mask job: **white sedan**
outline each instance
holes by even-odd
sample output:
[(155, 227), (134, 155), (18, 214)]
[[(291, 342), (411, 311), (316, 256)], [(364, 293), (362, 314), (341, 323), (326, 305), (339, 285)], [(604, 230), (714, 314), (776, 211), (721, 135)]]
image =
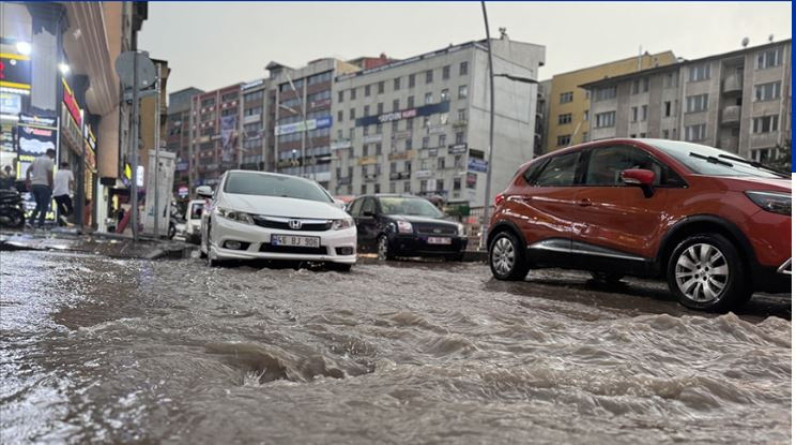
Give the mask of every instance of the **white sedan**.
[(209, 265), (217, 265), (220, 261), (256, 259), (319, 262), (324, 262), (333, 270), (349, 271), (356, 261), (357, 233), (353, 219), (343, 210), (336, 206), (332, 197), (316, 182), (293, 176), (253, 171), (231, 170), (223, 174), (209, 208), (202, 216), (202, 238), (200, 248), (202, 256), (207, 258)]

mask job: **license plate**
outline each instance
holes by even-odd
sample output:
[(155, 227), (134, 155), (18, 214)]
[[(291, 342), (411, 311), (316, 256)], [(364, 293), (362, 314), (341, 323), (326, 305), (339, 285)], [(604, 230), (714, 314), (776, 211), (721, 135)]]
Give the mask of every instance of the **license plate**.
[(272, 235), (271, 244), (275, 246), (286, 246), (301, 247), (316, 248), (320, 247), (320, 238), (318, 237), (297, 236), (285, 235)]
[(451, 243), (451, 238), (441, 237), (429, 237), (428, 240), (428, 244), (441, 245), (450, 245)]

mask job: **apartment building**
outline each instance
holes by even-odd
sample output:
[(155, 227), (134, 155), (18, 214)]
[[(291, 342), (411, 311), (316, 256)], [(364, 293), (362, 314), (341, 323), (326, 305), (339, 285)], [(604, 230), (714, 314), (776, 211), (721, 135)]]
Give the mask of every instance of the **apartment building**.
[(219, 178), (227, 169), (239, 167), (241, 150), (241, 102), (242, 84), (236, 84), (218, 90), (207, 92), (193, 96), (191, 102), (190, 143), (189, 168), (189, 177), (196, 178), (192, 186), (217, 184)]
[[(450, 202), (462, 202), (477, 206), (483, 206), (489, 144), (489, 93), (487, 48), (484, 40), (456, 45), (377, 67), (336, 76), (333, 90), (331, 142), (332, 159), (329, 189), (333, 194), (350, 195), (369, 193), (406, 193), (442, 196)], [(507, 184), (519, 164), (533, 157), (537, 97), (537, 86), (497, 76), (495, 80), (495, 150), (493, 156), (491, 195), (499, 193)], [(505, 35), (492, 41), (495, 73), (535, 79), (545, 59), (545, 47), (510, 40)]]
[(266, 96), (270, 83), (267, 79), (259, 79), (242, 85), (242, 115), (240, 168), (252, 170), (274, 170), (273, 156), (267, 156), (267, 145), (268, 135), (265, 130), (266, 120)]
[(598, 81), (608, 77), (613, 77), (629, 74), (656, 67), (669, 65), (677, 61), (672, 51), (666, 51), (655, 54), (643, 53), (638, 56), (615, 61), (556, 75), (552, 77), (547, 100), (549, 106), (547, 124), (545, 151), (550, 151), (583, 142), (588, 140), (591, 123), (589, 117), (590, 99), (588, 91), (578, 88), (581, 84)]
[(791, 137), (791, 39), (739, 50), (586, 83), (580, 86), (591, 95), (590, 114), (592, 118), (591, 140), (619, 137), (647, 137), (690, 141), (719, 148), (762, 162), (770, 158), (778, 147)]
[(175, 175), (174, 179), (175, 191), (186, 197), (190, 189), (191, 179), (188, 174), (189, 170), (190, 151), (189, 136), (190, 128), (191, 98), (195, 95), (203, 93), (203, 91), (192, 87), (169, 94), (167, 123), (165, 137), (167, 150), (176, 154)]

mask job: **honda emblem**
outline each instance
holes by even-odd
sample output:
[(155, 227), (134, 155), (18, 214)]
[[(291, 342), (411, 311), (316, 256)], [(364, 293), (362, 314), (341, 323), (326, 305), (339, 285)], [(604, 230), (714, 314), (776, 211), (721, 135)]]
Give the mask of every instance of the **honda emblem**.
[(299, 220), (289, 220), (288, 224), (290, 228), (290, 229), (297, 230), (301, 229), (302, 225), (302, 222)]

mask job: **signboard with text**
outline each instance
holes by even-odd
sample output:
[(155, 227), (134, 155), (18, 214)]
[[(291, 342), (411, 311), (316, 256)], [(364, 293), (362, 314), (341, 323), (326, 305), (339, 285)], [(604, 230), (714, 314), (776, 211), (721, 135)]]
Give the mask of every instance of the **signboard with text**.
[(468, 161), (468, 171), (478, 172), (482, 173), (486, 173), (488, 168), (488, 162), (481, 159), (470, 158)]
[(0, 53), (0, 90), (6, 92), (10, 92), (28, 95), (30, 94), (32, 74), (32, 64), (29, 56), (16, 54)]

